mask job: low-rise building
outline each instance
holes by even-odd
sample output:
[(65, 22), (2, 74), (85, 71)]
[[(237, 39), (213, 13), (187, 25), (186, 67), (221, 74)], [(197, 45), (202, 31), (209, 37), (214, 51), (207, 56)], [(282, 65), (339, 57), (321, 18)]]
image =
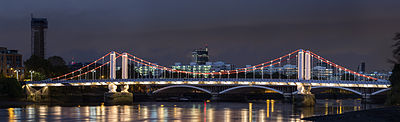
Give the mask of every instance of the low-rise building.
[(21, 78), (24, 71), (23, 70), (22, 59), (22, 55), (17, 52), (19, 51), (15, 50), (8, 50), (8, 49), (4, 47), (0, 47), (0, 73), (5, 76), (8, 77), (14, 77), (16, 76), (16, 72), (19, 72), (20, 75), (18, 76)]
[(392, 72), (381, 72), (376, 71), (366, 74), (365, 75), (373, 77), (380, 79), (387, 80), (389, 80), (390, 75), (391, 77)]

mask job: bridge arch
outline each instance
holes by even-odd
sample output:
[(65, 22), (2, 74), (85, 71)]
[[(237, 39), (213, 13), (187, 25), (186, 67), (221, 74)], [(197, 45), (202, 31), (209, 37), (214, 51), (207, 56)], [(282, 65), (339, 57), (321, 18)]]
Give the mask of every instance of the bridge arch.
[(154, 91), (153, 92), (153, 93), (157, 93), (164, 90), (172, 88), (191, 88), (199, 90), (207, 93), (211, 94), (211, 91), (198, 87), (189, 85), (170, 85), (172, 86), (167, 86), (156, 90)]
[[(311, 89), (326, 88), (332, 88), (341, 89), (352, 92), (359, 95), (362, 95), (362, 93), (352, 89), (343, 87), (328, 86), (314, 86), (316, 87), (311, 87)], [(299, 92), (297, 91), (293, 92), (292, 93), (292, 94), (296, 94)]]
[(375, 92), (371, 93), (371, 95), (375, 95), (386, 91), (391, 90), (391, 88), (385, 88), (387, 89), (382, 89)]
[(218, 93), (221, 94), (226, 93), (226, 92), (237, 89), (242, 88), (259, 88), (271, 90), (280, 93), (278, 94), (283, 94), (283, 92), (276, 89), (264, 86), (261, 86), (254, 85), (250, 86), (238, 86), (230, 88), (227, 89), (220, 92)]

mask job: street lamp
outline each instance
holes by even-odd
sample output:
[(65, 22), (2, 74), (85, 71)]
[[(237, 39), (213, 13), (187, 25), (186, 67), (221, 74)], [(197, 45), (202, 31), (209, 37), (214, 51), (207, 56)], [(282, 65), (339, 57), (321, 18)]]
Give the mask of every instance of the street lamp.
[(31, 76), (31, 81), (33, 81), (33, 75), (34, 71), (32, 70), (29, 71)]
[(92, 72), (92, 77), (94, 81), (95, 79), (95, 75), (96, 71), (94, 70), (90, 71)]
[(17, 73), (17, 77), (16, 78), (18, 82), (19, 80), (19, 74), (20, 70), (14, 70), (16, 71), (13, 71)]

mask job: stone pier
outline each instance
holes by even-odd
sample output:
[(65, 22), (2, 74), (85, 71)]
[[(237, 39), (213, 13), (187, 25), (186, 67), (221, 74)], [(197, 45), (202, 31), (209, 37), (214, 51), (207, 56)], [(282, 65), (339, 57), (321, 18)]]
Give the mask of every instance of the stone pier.
[(284, 98), (284, 102), (290, 102), (288, 103), (292, 102), (292, 93), (283, 93)]
[(111, 105), (128, 104), (132, 104), (133, 102), (133, 93), (128, 93), (129, 85), (124, 85), (120, 93), (116, 91), (117, 87), (115, 84), (111, 83), (110, 83), (108, 87), (109, 88), (109, 92), (104, 93), (104, 101), (106, 105)]
[(307, 107), (314, 106), (316, 102), (316, 100), (314, 94), (295, 94), (294, 97), (294, 102), (295, 106), (302, 107)]
[(113, 105), (128, 104), (132, 104), (133, 102), (133, 93), (119, 92), (106, 92), (104, 95), (104, 101), (106, 105)]

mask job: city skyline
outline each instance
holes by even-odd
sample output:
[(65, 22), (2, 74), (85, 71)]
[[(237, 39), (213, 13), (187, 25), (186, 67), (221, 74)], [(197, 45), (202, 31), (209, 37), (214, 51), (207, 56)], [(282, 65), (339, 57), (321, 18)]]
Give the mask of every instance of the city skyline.
[[(387, 59), (391, 57), (391, 39), (399, 26), (397, 22), (400, 18), (395, 11), (399, 9), (392, 2), (376, 3), (371, 1), (360, 4), (356, 2), (347, 2), (341, 1), (328, 3), (318, 2), (309, 3), (303, 2), (291, 2), (286, 9), (270, 7), (274, 5), (282, 7), (285, 2), (263, 2), (243, 3), (247, 9), (235, 10), (241, 3), (230, 3), (222, 2), (197, 4), (193, 2), (179, 2), (180, 6), (174, 4), (174, 2), (156, 3), (147, 2), (141, 3), (134, 2), (119, 6), (105, 7), (107, 2), (101, 2), (91, 7), (86, 6), (91, 2), (76, 3), (72, 2), (60, 3), (54, 3), (50, 1), (43, 1), (60, 7), (53, 7), (41, 6), (36, 3), (26, 1), (22, 3), (14, 3), (2, 4), (1, 8), (8, 11), (2, 11), (0, 22), (2, 27), (0, 31), (5, 34), (0, 36), (0, 40), (4, 40), (2, 46), (18, 50), (23, 54), (25, 59), (30, 57), (30, 13), (38, 17), (46, 17), (50, 23), (46, 39), (47, 57), (55, 55), (62, 56), (67, 62), (73, 58), (80, 62), (89, 62), (95, 58), (111, 50), (128, 52), (161, 64), (170, 65), (176, 62), (191, 62), (190, 53), (193, 49), (202, 47), (205, 42), (209, 44), (211, 61), (223, 61), (238, 65), (250, 65), (257, 64), (264, 60), (268, 60), (299, 48), (309, 49), (324, 55), (327, 59), (334, 59), (339, 64), (355, 69), (362, 62), (366, 62), (367, 71), (391, 69), (391, 64), (387, 63)], [(22, 10), (22, 4), (34, 4)], [(393, 11), (382, 11), (384, 7)], [(228, 4), (224, 7), (218, 8), (221, 4)], [(277, 12), (283, 15), (276, 15), (271, 11)], [(223, 15), (227, 18), (217, 16), (213, 15)], [(96, 47), (96, 49), (90, 49), (86, 47)], [(342, 6), (345, 2), (349, 5)], [(53, 10), (50, 14), (47, 10)], [(132, 7), (128, 5), (137, 5)], [(178, 11), (182, 9), (187, 11)]]

